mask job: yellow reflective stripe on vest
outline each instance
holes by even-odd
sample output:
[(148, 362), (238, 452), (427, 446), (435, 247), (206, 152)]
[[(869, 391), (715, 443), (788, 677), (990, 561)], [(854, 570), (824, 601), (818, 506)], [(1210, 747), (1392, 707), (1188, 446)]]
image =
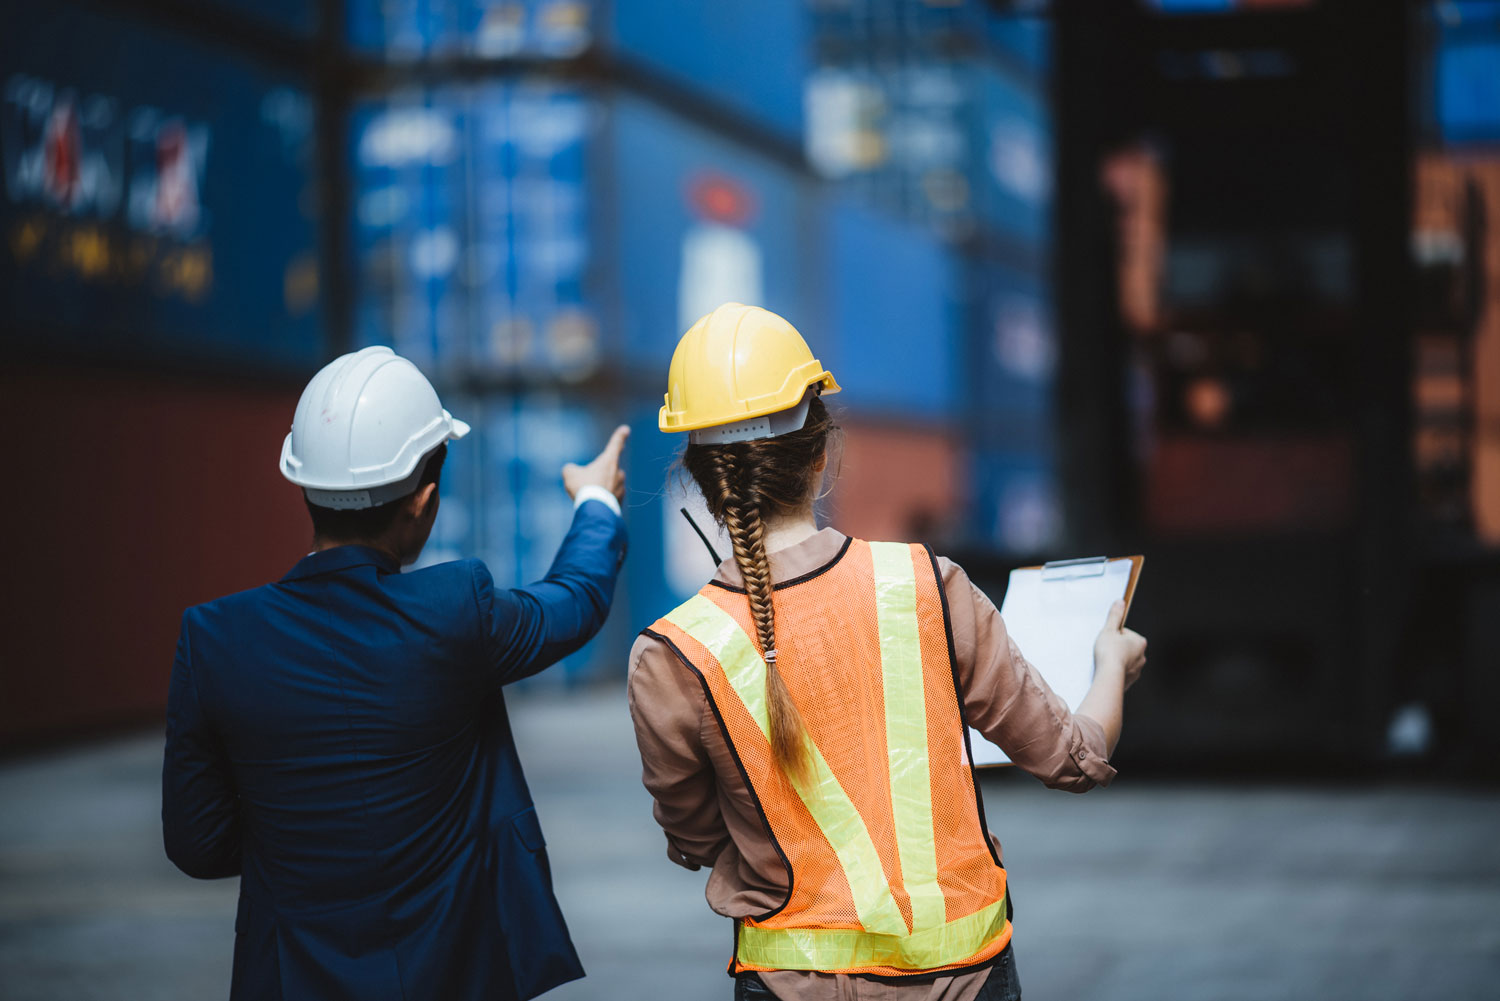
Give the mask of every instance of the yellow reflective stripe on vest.
[(894, 825), (904, 886), (910, 897), (913, 932), (940, 927), (946, 922), (946, 901), (939, 883), (933, 815), (921, 643), (916, 612), (916, 582), (911, 546), (894, 543), (870, 543), (882, 664), (884, 703)]
[[(804, 744), (809, 765), (807, 777), (791, 779), (794, 789), (833, 848), (849, 884), (856, 912), (863, 928), (889, 936), (904, 936), (908, 928), (892, 895), (875, 846), (862, 819), (816, 746), (805, 733)], [(770, 732), (766, 694), (766, 663), (734, 618), (703, 595), (695, 595), (665, 618), (707, 648), (718, 661), (736, 693), (768, 741)]]
[(761, 968), (801, 970), (854, 970), (881, 967), (924, 971), (964, 961), (997, 939), (1006, 924), (1005, 898), (977, 912), (944, 925), (903, 936), (889, 936), (849, 929), (776, 929), (740, 923), (736, 958), (742, 963)]

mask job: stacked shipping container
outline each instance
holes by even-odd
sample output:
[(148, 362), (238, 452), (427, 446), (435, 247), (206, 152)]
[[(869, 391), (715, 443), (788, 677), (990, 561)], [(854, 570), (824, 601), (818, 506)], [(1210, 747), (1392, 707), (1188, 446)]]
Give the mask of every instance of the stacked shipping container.
[[(830, 512), (847, 531), (982, 542), (1032, 553), (1059, 536), (1049, 433), (1053, 355), (1047, 276), (1050, 190), (1045, 27), (1037, 18), (998, 16), (985, 4), (775, 1), (751, 5), (528, 5), (352, 4), (351, 37), (357, 48), (391, 58), (530, 56), (529, 73), (490, 81), (429, 84), (361, 99), (351, 120), (358, 343), (391, 343), (432, 371), (448, 393), (463, 390), (482, 419), (480, 471), (446, 476), (441, 555), (472, 550), (521, 579), (544, 568), (522, 553), (548, 553), (565, 524), (556, 466), (585, 454), (616, 419), (632, 422), (632, 555), (616, 624), (632, 633), (700, 585), (712, 565), (678, 509), (692, 497), (666, 483), (675, 445), (653, 430), (664, 372), (678, 334), (723, 300), (758, 302), (798, 322), (848, 391), (839, 401), (850, 440)], [(548, 25), (566, 22), (605, 56), (603, 80), (548, 73), (545, 59), (578, 51), (544, 41)], [(572, 665), (575, 675), (617, 669), (620, 651), (596, 643), (597, 662)]]
[(0, 297), (9, 304), (6, 337), (48, 353), (267, 370), (299, 371), (323, 357), (313, 181), (313, 108), (304, 80), (282, 69), (206, 52), (188, 37), (61, 4), (49, 6), (6, 6), (0, 16), (0, 147), (5, 170), (0, 220), (9, 259), (0, 271)]
[[(306, 550), (306, 513), (273, 468), (303, 378), (326, 356), (310, 76), (288, 59), (268, 60), (230, 45), (207, 47), (203, 33), (180, 31), (161, 18), (112, 16), (91, 5), (61, 3), (0, 6), (0, 290), (6, 358), (0, 412), (17, 434), (12, 460), (46, 495), (14, 511), (26, 524), (8, 555), (26, 581), (6, 606), (4, 666), (0, 670), (0, 747), (161, 714), (179, 618), (183, 607), (275, 578)], [(268, 31), (310, 25), (309, 5), (281, 2), (256, 8)], [(253, 5), (223, 2), (236, 16)]]
[[(637, 427), (631, 453), (633, 550), (612, 635), (556, 676), (617, 672), (628, 635), (695, 588), (711, 564), (677, 509), (693, 499), (667, 482), (676, 445), (653, 430), (664, 371), (677, 336), (694, 318), (726, 299), (763, 303), (800, 325), (848, 390), (838, 401), (850, 436), (829, 513), (846, 531), (1035, 548), (1053, 536), (1046, 442), (1049, 366), (1046, 31), (1039, 19), (999, 15), (985, 3), (770, 0), (754, 4), (607, 4), (574, 0), (351, 0), (347, 3), (218, 1), (192, 9), (145, 1), (114, 17), (73, 3), (5, 10), (1, 220), (8, 257), (0, 288), (12, 308), (8, 337), (35, 366), (105, 362), (107, 386), (77, 392), (170, 405), (197, 429), (151, 446), (172, 475), (162, 482), (206, 513), (195, 531), (211, 532), (214, 512), (275, 511), (249, 528), (258, 562), (198, 561), (189, 544), (137, 588), (132, 622), (173, 622), (181, 605), (276, 576), (302, 551), (301, 514), (269, 474), (197, 480), (207, 440), (225, 456), (274, 455), (301, 382), (332, 353), (385, 342), (423, 364), (476, 434), (451, 452), (430, 560), (477, 554), (505, 581), (539, 577), (568, 520), (556, 467), (590, 452), (618, 419)], [(135, 665), (135, 695), (89, 703), (91, 722), (160, 706), (171, 651), (144, 633), (95, 637)], [(28, 695), (34, 730), (69, 725), (74, 681)], [(116, 462), (89, 489), (105, 497), (141, 489), (136, 467)], [(139, 455), (127, 419), (86, 450)], [(41, 540), (77, 531), (87, 512), (61, 507)], [(135, 388), (129, 371), (166, 366), (181, 380)], [(343, 43), (328, 34), (330, 11), (342, 11)], [(65, 453), (85, 445), (52, 437), (47, 446)], [(22, 644), (41, 651), (53, 623)], [(142, 537), (172, 534), (148, 519)], [(214, 507), (204, 489), (235, 495)], [(206, 395), (187, 383), (218, 379)]]
[[(949, 323), (934, 322), (944, 314), (912, 295), (913, 281), (896, 287), (953, 349), (951, 386), (927, 376), (943, 401), (939, 411), (960, 434), (971, 475), (964, 504), (945, 513), (969, 541), (1015, 553), (1042, 553), (1059, 543), (1062, 529), (1051, 428), (1056, 352), (1050, 304), (1052, 166), (1046, 23), (1035, 16), (997, 16), (990, 5), (863, 0), (815, 3), (817, 67), (808, 81), (807, 145), (812, 165), (874, 205), (917, 222), (943, 237), (953, 255), (955, 302), (960, 306)], [(900, 350), (872, 357), (870, 365), (892, 374), (903, 371), (889, 362)], [(901, 255), (884, 245), (869, 255), (876, 267)]]

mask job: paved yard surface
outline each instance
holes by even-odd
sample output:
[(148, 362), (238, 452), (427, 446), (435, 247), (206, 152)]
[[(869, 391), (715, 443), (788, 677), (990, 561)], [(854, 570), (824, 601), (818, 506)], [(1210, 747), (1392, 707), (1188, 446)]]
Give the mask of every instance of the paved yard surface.
[[(1126, 775), (1111, 788), (1079, 797), (1049, 791), (1024, 775), (988, 776), (984, 786), (990, 822), (1003, 841), (1015, 891), (1017, 960), (1028, 1001), (1342, 1001), (1404, 1001), (1422, 998), (1493, 1001), (1500, 987), (1500, 795), (1406, 785), (1330, 786), (1167, 784)], [(151, 734), (0, 763), (0, 1001), (197, 1001), (227, 997), (235, 882), (198, 883), (178, 874), (161, 855), (159, 829), (160, 736)], [(642, 788), (621, 690), (568, 695), (528, 694), (511, 707), (566, 911), (590, 977), (547, 995), (549, 1001), (646, 1001), (729, 998), (732, 984), (723, 972), (731, 929), (703, 903), (703, 876), (670, 865)]]

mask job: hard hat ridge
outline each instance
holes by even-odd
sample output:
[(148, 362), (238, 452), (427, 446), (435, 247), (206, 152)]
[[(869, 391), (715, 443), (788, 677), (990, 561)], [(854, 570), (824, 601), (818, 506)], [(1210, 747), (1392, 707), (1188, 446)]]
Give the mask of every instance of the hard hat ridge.
[(382, 345), (340, 356), (321, 370), (309, 382), (298, 402), (291, 431), (283, 442), (280, 469), (285, 478), (302, 487), (311, 504), (338, 509), (356, 509), (377, 506), (410, 493), (419, 481), (425, 456), (447, 440), (462, 438), (470, 428), (443, 409), (432, 385), (413, 364)]

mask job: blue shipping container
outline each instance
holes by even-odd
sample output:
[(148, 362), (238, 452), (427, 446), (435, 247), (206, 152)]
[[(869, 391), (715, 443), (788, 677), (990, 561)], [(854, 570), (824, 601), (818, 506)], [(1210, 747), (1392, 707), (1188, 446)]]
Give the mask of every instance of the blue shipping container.
[(949, 418), (962, 410), (963, 396), (957, 373), (962, 341), (961, 274), (956, 256), (929, 232), (846, 200), (839, 200), (830, 211), (830, 232), (825, 254), (828, 268), (829, 321), (824, 329), (806, 331), (821, 360), (833, 370), (845, 392), (836, 401), (850, 411), (918, 416), (929, 420)]
[(981, 61), (969, 65), (965, 83), (971, 95), (969, 118), (972, 163), (969, 172), (975, 187), (974, 207), (989, 229), (1036, 250), (1040, 264), (1050, 241), (1053, 185), (1052, 122), (1044, 88), (1038, 83)]
[(597, 102), (573, 88), (525, 81), (515, 85), (483, 87), (476, 92), (472, 160), (469, 283), (477, 298), (473, 312), (474, 362), (483, 369), (509, 369), (572, 380), (589, 376), (602, 365), (603, 342), (594, 302), (593, 201), (588, 162), (600, 114)]
[(604, 347), (594, 299), (593, 211), (587, 160), (598, 117), (597, 103), (572, 88), (528, 81), (445, 88), (404, 94), (356, 108), (351, 129), (355, 175), (354, 249), (359, 286), (356, 320), (360, 343), (386, 343), (446, 377), (474, 371), (576, 380), (592, 374), (603, 363)]
[(316, 235), (311, 104), (300, 80), (129, 22), (62, 5), (7, 5), (0, 12), (0, 157), (4, 166), (0, 299), (8, 303), (7, 336), (100, 353), (300, 371), (315, 366), (323, 356)]
[(976, 58), (952, 59), (919, 54), (895, 61), (858, 61), (823, 66), (807, 79), (808, 132), (806, 138), (809, 161), (825, 176), (839, 181), (885, 210), (928, 224), (949, 237), (969, 237), (982, 228), (1001, 235), (1011, 243), (1041, 249), (1049, 240), (1052, 193), (1052, 127), (1044, 82), (1023, 65)]
[(1000, 15), (987, 18), (985, 35), (990, 46), (1004, 61), (1027, 70), (1034, 80), (1042, 81), (1049, 72), (1051, 61), (1051, 34), (1049, 21), (1044, 16)]
[(1438, 53), (1437, 63), (1438, 119), (1445, 142), (1456, 144), (1481, 144), (1493, 146), (1500, 143), (1500, 13), (1496, 14), (1489, 39), (1444, 44)]
[(1001, 552), (1022, 556), (1051, 556), (1064, 537), (1064, 515), (1055, 467), (1049, 456), (1032, 452), (1014, 452), (975, 449), (972, 474), (975, 488), (974, 525), (977, 540)]
[(652, 385), (662, 378), (679, 336), (700, 316), (727, 300), (764, 305), (810, 331), (821, 329), (818, 233), (813, 186), (796, 171), (636, 98), (616, 94), (611, 103), (613, 142), (609, 194), (612, 204), (614, 244), (606, 251), (617, 269), (614, 281), (621, 359)]
[(810, 67), (811, 24), (805, 0), (728, 0), (706, 3), (699, 0), (655, 0), (649, 3), (613, 3), (611, 42), (621, 58), (646, 67), (650, 72), (683, 87), (694, 90), (734, 113), (779, 131), (794, 141), (802, 134), (802, 82)]
[(467, 304), (458, 278), (465, 235), (466, 158), (464, 93), (455, 88), (399, 95), (386, 101), (357, 105), (351, 117), (355, 189), (353, 222), (357, 288), (356, 335), (360, 344), (387, 343), (429, 372), (440, 374), (467, 359)]
[(436, 56), (525, 57), (564, 58), (579, 55), (594, 42), (596, 0), (349, 0), (347, 7), (348, 42), (357, 50), (397, 61)]
[(970, 422), (976, 440), (1000, 447), (1029, 447), (1051, 427), (1058, 354), (1050, 288), (1041, 277), (983, 259), (969, 262), (974, 300), (974, 328), (967, 344), (966, 367)]

